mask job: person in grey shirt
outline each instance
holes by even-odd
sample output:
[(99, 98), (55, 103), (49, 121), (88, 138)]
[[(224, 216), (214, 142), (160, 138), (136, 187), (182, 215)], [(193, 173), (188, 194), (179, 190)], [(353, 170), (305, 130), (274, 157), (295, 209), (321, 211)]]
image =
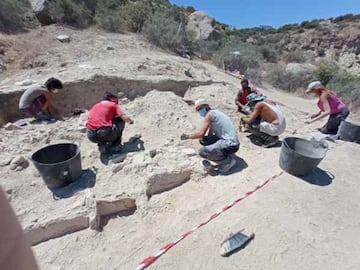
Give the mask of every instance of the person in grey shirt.
[(19, 109), (24, 115), (29, 116), (36, 116), (38, 113), (43, 112), (51, 118), (52, 118), (59, 113), (60, 109), (54, 102), (54, 97), (53, 93), (56, 93), (58, 89), (62, 89), (63, 87), (61, 81), (55, 78), (49, 78), (45, 83), (45, 85), (34, 85), (28, 88), (22, 95), (19, 102)]
[[(200, 144), (204, 145), (199, 151), (199, 155), (205, 159), (219, 163), (216, 167), (220, 173), (225, 173), (231, 170), (236, 163), (236, 161), (232, 155), (238, 151), (240, 144), (235, 127), (228, 116), (219, 110), (211, 109), (208, 103), (204, 99), (200, 99), (195, 102), (195, 109), (204, 119), (203, 125), (199, 131), (189, 135), (185, 133), (181, 135), (181, 140), (192, 139), (200, 139)], [(203, 163), (207, 167), (212, 164), (208, 163)]]

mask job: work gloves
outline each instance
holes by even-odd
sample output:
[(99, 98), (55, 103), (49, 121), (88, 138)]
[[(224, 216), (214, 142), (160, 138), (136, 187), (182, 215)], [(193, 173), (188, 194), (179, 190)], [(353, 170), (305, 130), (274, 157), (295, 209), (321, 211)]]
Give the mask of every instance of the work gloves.
[(180, 137), (181, 140), (186, 140), (190, 139), (190, 136), (187, 134), (183, 133)]

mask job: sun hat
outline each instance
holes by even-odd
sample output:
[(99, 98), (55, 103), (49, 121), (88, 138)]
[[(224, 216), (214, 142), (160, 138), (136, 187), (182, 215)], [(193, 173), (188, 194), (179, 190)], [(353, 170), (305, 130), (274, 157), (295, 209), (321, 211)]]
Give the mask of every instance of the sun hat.
[(199, 99), (195, 101), (195, 110), (197, 111), (200, 106), (205, 105), (209, 105), (207, 101), (204, 99)]
[(310, 93), (313, 89), (314, 90), (318, 89), (322, 87), (322, 83), (319, 81), (314, 81), (310, 83), (309, 83), (308, 87), (306, 91), (306, 94)]
[(252, 93), (248, 95), (247, 98), (247, 102), (246, 106), (247, 106), (252, 103), (254, 102), (261, 101), (265, 100), (266, 98), (266, 96), (260, 95), (254, 94), (256, 93)]

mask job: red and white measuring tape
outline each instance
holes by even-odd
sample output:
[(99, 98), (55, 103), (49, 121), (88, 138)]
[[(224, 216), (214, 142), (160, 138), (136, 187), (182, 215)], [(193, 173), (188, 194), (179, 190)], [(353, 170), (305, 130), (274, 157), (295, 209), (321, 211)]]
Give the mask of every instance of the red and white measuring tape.
[(198, 229), (202, 227), (217, 217), (224, 212), (228, 210), (234, 206), (236, 204), (240, 202), (248, 197), (258, 190), (262, 188), (266, 185), (271, 181), (277, 178), (283, 174), (283, 171), (278, 174), (275, 175), (268, 179), (260, 185), (256, 186), (253, 190), (247, 192), (241, 197), (237, 199), (232, 203), (224, 207), (218, 211), (214, 214), (208, 219), (184, 234), (179, 238), (173, 242), (170, 243), (161, 248), (159, 252), (157, 254), (148, 257), (144, 260), (141, 263), (136, 269), (137, 270), (141, 270), (146, 268), (156, 261), (158, 258), (164, 254), (181, 241)]

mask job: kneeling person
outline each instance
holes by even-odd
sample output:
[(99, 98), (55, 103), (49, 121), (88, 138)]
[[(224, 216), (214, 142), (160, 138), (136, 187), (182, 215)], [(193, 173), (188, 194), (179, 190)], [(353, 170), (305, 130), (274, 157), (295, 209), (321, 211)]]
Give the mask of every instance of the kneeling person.
[(87, 129), (87, 135), (90, 141), (98, 144), (99, 150), (102, 153), (107, 153), (111, 151), (121, 150), (115, 147), (121, 147), (122, 134), (126, 123), (133, 124), (133, 120), (126, 115), (121, 109), (118, 104), (118, 97), (112, 93), (106, 92), (104, 95), (103, 100), (92, 107), (89, 113), (88, 120), (86, 125)]
[[(241, 122), (247, 124), (250, 132), (257, 136), (261, 139), (264, 146), (269, 147), (273, 146), (277, 144), (279, 140), (278, 136), (284, 132), (286, 127), (286, 123), (284, 115), (280, 107), (275, 103), (269, 100), (266, 100), (266, 96), (261, 96), (254, 94), (250, 94), (247, 98), (249, 107), (253, 108), (252, 114), (248, 117), (242, 117)], [(260, 123), (256, 120), (260, 117)]]
[(28, 88), (22, 95), (19, 102), (19, 109), (21, 113), (27, 116), (38, 117), (40, 113), (42, 113), (49, 119), (59, 116), (61, 109), (55, 104), (54, 99), (54, 94), (58, 90), (63, 88), (62, 82), (55, 78), (49, 78), (44, 85), (34, 85)]
[(199, 155), (205, 159), (219, 163), (219, 172), (223, 173), (227, 172), (236, 164), (236, 160), (231, 155), (238, 151), (240, 145), (236, 130), (228, 116), (219, 110), (211, 109), (208, 103), (205, 100), (201, 99), (196, 101), (195, 105), (195, 109), (204, 119), (203, 125), (199, 131), (190, 135), (184, 134), (180, 135), (182, 140), (189, 139), (200, 139), (200, 143), (204, 146), (199, 151)]

